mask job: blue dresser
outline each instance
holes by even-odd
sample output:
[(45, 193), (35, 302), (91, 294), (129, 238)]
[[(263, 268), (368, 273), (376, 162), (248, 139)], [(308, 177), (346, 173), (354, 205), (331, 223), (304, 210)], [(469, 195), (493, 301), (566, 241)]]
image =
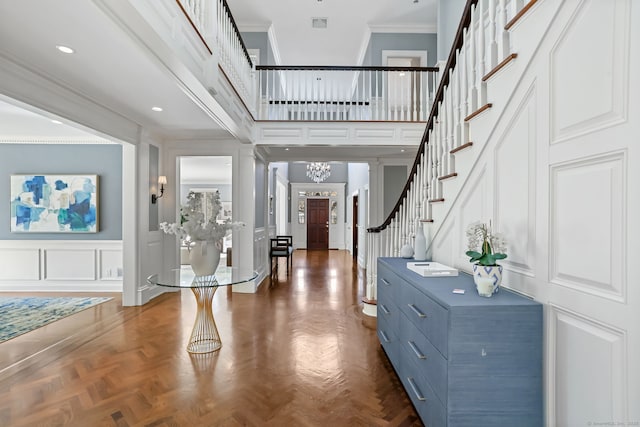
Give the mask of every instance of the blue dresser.
[[(407, 260), (400, 258), (378, 258), (377, 332), (381, 343), (424, 424), (429, 427), (543, 426), (542, 379), (542, 305), (503, 288), (491, 298), (478, 297), (472, 277), (462, 272), (458, 277), (426, 278), (406, 268)], [(452, 294), (455, 288), (465, 290), (465, 294)]]

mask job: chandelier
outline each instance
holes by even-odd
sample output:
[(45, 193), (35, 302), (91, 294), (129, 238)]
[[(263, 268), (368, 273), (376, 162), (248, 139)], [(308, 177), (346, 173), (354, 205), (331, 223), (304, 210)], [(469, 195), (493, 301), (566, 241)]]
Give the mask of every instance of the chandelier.
[(313, 182), (319, 183), (325, 180), (329, 177), (331, 172), (329, 163), (323, 162), (313, 162), (307, 164), (306, 174)]

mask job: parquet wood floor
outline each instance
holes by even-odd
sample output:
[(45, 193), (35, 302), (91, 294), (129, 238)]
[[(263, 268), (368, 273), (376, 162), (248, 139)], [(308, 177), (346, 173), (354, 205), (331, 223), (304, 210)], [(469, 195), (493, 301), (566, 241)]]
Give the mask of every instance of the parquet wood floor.
[(263, 283), (257, 294), (233, 294), (230, 289), (219, 289), (214, 298), (213, 309), (223, 345), (219, 352), (195, 357), (184, 350), (193, 323), (196, 306), (192, 293), (187, 290), (162, 295), (143, 307), (123, 308), (119, 298), (24, 335), (0, 344), (0, 426), (114, 426), (118, 427), (221, 426), (412, 426), (421, 424), (376, 337), (375, 319), (362, 315), (360, 301), (365, 286), (346, 251), (295, 251), (293, 272), (287, 277), (284, 260), (276, 279)]

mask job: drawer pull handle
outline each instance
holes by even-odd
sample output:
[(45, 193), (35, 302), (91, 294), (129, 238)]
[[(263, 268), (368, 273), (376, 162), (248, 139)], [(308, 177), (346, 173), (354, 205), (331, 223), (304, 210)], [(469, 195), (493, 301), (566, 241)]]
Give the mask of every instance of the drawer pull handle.
[(427, 315), (423, 313), (417, 308), (416, 308), (414, 304), (408, 304), (409, 308), (420, 318), (425, 318), (426, 316)]
[(408, 341), (409, 346), (410, 346), (417, 358), (421, 359), (425, 359), (427, 358), (419, 349), (415, 344), (413, 341)]
[(389, 343), (390, 341), (384, 331), (380, 330), (380, 334), (383, 339), (386, 343)]
[(384, 304), (381, 304), (380, 306), (381, 310), (385, 313), (383, 314), (389, 315), (391, 313), (386, 307)]
[(386, 280), (387, 279), (381, 278), (381, 281), (387, 286), (391, 286), (391, 283)]
[(409, 377), (407, 379), (411, 387), (413, 392), (418, 400), (421, 401), (425, 401), (426, 399), (422, 394), (415, 383), (413, 378)]

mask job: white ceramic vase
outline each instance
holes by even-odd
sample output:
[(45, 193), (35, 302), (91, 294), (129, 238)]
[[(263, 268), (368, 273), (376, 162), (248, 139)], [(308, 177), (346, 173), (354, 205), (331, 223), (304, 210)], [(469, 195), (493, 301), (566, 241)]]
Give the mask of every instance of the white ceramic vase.
[(414, 259), (417, 261), (425, 261), (427, 258), (427, 254), (426, 237), (425, 237), (423, 224), (419, 221), (418, 221), (415, 238), (414, 251)]
[(400, 250), (400, 256), (403, 258), (412, 258), (414, 251), (410, 244), (405, 244)]
[[(498, 292), (502, 279), (502, 275), (503, 267), (499, 265), (495, 266), (483, 266), (475, 264), (473, 266), (473, 275), (479, 294), (483, 296), (490, 296)], [(489, 285), (491, 288), (491, 294), (488, 293)]]
[(213, 275), (217, 268), (220, 260), (220, 249), (216, 242), (210, 241), (194, 241), (189, 252), (189, 258), (192, 269), (197, 276)]

